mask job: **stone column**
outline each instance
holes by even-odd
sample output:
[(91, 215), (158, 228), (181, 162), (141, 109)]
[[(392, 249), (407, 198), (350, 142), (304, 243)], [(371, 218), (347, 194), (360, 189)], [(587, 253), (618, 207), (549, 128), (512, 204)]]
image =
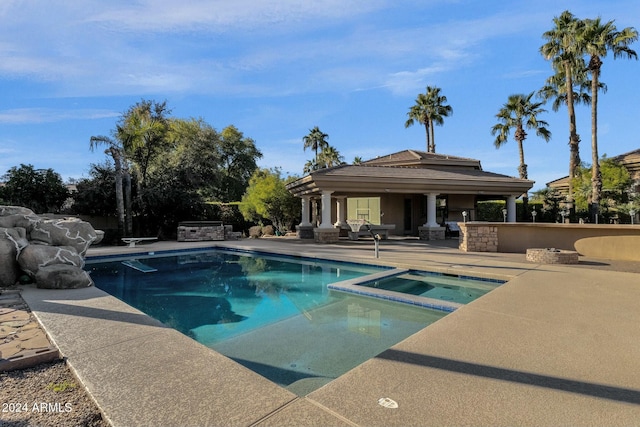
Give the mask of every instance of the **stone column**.
[(507, 222), (516, 222), (516, 196), (514, 195), (509, 195), (507, 199)]
[(437, 193), (427, 193), (427, 222), (421, 227), (419, 227), (419, 238), (422, 240), (443, 240), (445, 237), (445, 227), (440, 227), (436, 219), (436, 203)]
[(436, 201), (437, 193), (428, 193), (427, 196), (427, 222), (423, 225), (426, 227), (440, 227), (436, 220)]
[(346, 196), (336, 197), (337, 213), (337, 220), (334, 226), (338, 228), (345, 227), (347, 226), (346, 217)]
[(312, 225), (310, 221), (309, 222), (310, 214), (310, 196), (302, 196), (301, 199), (301, 203), (302, 217), (301, 222), (299, 225), (304, 227), (305, 226), (310, 226)]
[(339, 228), (335, 228), (331, 222), (331, 195), (333, 191), (326, 191), (322, 191), (321, 204), (321, 222), (319, 226), (314, 229), (314, 238), (317, 243), (334, 243), (339, 241)]
[(303, 239), (313, 239), (314, 237), (313, 226), (309, 220), (310, 216), (311, 200), (310, 196), (301, 196), (301, 202), (302, 214), (301, 223), (296, 227), (297, 233), (298, 238)]
[(333, 224), (331, 222), (331, 197), (332, 191), (328, 191), (324, 190), (326, 191), (322, 191), (321, 204), (321, 222), (318, 228), (333, 228)]

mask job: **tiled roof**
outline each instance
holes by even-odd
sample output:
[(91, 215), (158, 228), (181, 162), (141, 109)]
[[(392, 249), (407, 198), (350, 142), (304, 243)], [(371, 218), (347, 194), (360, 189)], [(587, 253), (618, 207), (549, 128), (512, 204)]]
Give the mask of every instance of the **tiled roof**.
[(314, 177), (325, 176), (336, 177), (340, 176), (351, 177), (394, 178), (419, 179), (456, 179), (473, 180), (496, 179), (505, 179), (512, 180), (516, 178), (505, 175), (469, 168), (458, 168), (436, 167), (424, 168), (402, 167), (372, 166), (368, 165), (344, 165), (336, 167), (321, 169), (310, 173)]
[(463, 165), (471, 167), (480, 167), (480, 163), (478, 160), (461, 157), (415, 150), (403, 150), (398, 152), (368, 160), (361, 163), (363, 165), (407, 166), (428, 165), (434, 164)]

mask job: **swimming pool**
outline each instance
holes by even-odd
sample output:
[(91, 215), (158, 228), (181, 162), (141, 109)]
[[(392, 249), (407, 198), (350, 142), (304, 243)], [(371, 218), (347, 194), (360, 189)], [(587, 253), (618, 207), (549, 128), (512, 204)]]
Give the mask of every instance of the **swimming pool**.
[(385, 274), (386, 268), (359, 264), (331, 262), (247, 252), (214, 249), (168, 254), (141, 255), (131, 258), (88, 259), (86, 265), (97, 287), (262, 375), (300, 395), (305, 395), (443, 317), (447, 312), (400, 304), (347, 293), (330, 291), (330, 285), (368, 277), (373, 274)]

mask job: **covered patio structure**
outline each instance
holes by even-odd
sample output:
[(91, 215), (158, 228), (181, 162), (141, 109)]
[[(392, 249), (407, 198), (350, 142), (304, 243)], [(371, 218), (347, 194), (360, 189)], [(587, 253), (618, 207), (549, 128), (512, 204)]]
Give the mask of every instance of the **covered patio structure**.
[(348, 229), (347, 220), (364, 220), (371, 224), (382, 225), (390, 229), (389, 234), (418, 236), (427, 240), (445, 239), (446, 224), (476, 220), (477, 201), (488, 200), (506, 200), (505, 221), (516, 222), (516, 199), (529, 190), (534, 182), (491, 172), (483, 171), (479, 160), (412, 150), (405, 150), (353, 165), (345, 165), (317, 170), (287, 185), (290, 192), (302, 200), (302, 220), (297, 229), (300, 238), (313, 238), (322, 242), (338, 241), (341, 230)]

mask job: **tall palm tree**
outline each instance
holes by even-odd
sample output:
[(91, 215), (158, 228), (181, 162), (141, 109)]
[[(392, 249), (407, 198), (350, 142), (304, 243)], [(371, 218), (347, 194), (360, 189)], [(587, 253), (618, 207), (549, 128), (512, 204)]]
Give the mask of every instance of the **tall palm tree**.
[[(527, 135), (524, 128), (534, 130), (537, 136), (544, 138), (547, 142), (551, 137), (551, 132), (547, 129), (548, 123), (537, 118), (539, 114), (546, 112), (546, 110), (542, 108), (543, 102), (532, 102), (535, 91), (527, 95), (521, 94), (514, 94), (509, 96), (506, 102), (496, 116), (500, 122), (492, 127), (492, 135), (497, 135), (494, 144), (498, 149), (507, 142), (510, 131), (514, 128), (514, 138), (518, 144), (520, 161), (519, 169), (519, 177), (522, 179), (528, 179), (527, 166), (525, 162), (524, 155), (523, 143)], [(525, 207), (525, 218), (527, 215), (527, 205), (528, 197), (525, 195), (523, 199)]]
[[(572, 181), (580, 164), (579, 145), (580, 140), (576, 130), (573, 84), (573, 72), (577, 69), (583, 69), (581, 54), (576, 41), (577, 36), (583, 23), (568, 11), (564, 11), (560, 16), (553, 19), (555, 28), (544, 33), (542, 37), (548, 41), (540, 49), (541, 54), (548, 60), (552, 61), (553, 68), (558, 72), (562, 72), (565, 79), (564, 87), (569, 118), (569, 129), (570, 133), (569, 140), (570, 150), (569, 173), (569, 181)], [(569, 203), (572, 204), (573, 194), (572, 184), (569, 184)]]
[(638, 39), (638, 32), (630, 26), (618, 32), (613, 20), (602, 24), (601, 17), (593, 20), (589, 19), (584, 20), (584, 26), (580, 32), (578, 41), (584, 51), (590, 58), (587, 68), (591, 76), (591, 97), (592, 151), (592, 175), (591, 179), (592, 187), (592, 195), (590, 209), (593, 220), (597, 223), (600, 200), (602, 189), (602, 180), (599, 163), (597, 135), (597, 109), (599, 82), (602, 60), (609, 51), (613, 52), (614, 59), (621, 56), (637, 59), (637, 53), (628, 46)]
[(492, 127), (492, 135), (497, 135), (494, 145), (499, 148), (507, 142), (510, 131), (514, 128), (514, 138), (518, 144), (520, 160), (519, 171), (519, 177), (522, 179), (528, 179), (527, 165), (525, 164), (524, 155), (523, 142), (526, 138), (527, 134), (524, 129), (535, 130), (537, 136), (544, 137), (545, 141), (549, 141), (551, 137), (551, 132), (547, 129), (548, 123), (537, 118), (539, 114), (546, 112), (546, 109), (541, 108), (544, 102), (532, 102), (535, 91), (527, 95), (521, 94), (514, 94), (509, 96), (507, 101), (499, 111), (496, 116), (500, 122)]
[(444, 121), (444, 117), (447, 117), (453, 113), (452, 107), (445, 104), (447, 100), (446, 96), (441, 95), (441, 89), (437, 87), (433, 87), (427, 86), (425, 94), (419, 94), (416, 99), (416, 103), (410, 109), (407, 115), (409, 117), (405, 123), (405, 128), (412, 126), (416, 121), (425, 127), (427, 148), (427, 152), (435, 153), (435, 148), (434, 125), (443, 125)]
[(105, 136), (92, 136), (90, 139), (90, 150), (92, 151), (102, 144), (107, 146), (105, 153), (109, 155), (113, 158), (115, 167), (115, 182), (116, 204), (116, 208), (118, 224), (118, 230), (120, 235), (130, 235), (131, 231), (125, 220), (125, 198), (123, 188), (123, 176), (128, 169), (122, 165), (126, 163), (124, 155), (124, 151), (121, 145), (117, 141)]
[(314, 164), (318, 165), (318, 152), (321, 151), (328, 146), (328, 142), (326, 140), (329, 136), (320, 130), (318, 126), (316, 126), (312, 129), (310, 129), (310, 133), (303, 137), (304, 147), (303, 145), (303, 150), (309, 148), (315, 152), (315, 157)]

